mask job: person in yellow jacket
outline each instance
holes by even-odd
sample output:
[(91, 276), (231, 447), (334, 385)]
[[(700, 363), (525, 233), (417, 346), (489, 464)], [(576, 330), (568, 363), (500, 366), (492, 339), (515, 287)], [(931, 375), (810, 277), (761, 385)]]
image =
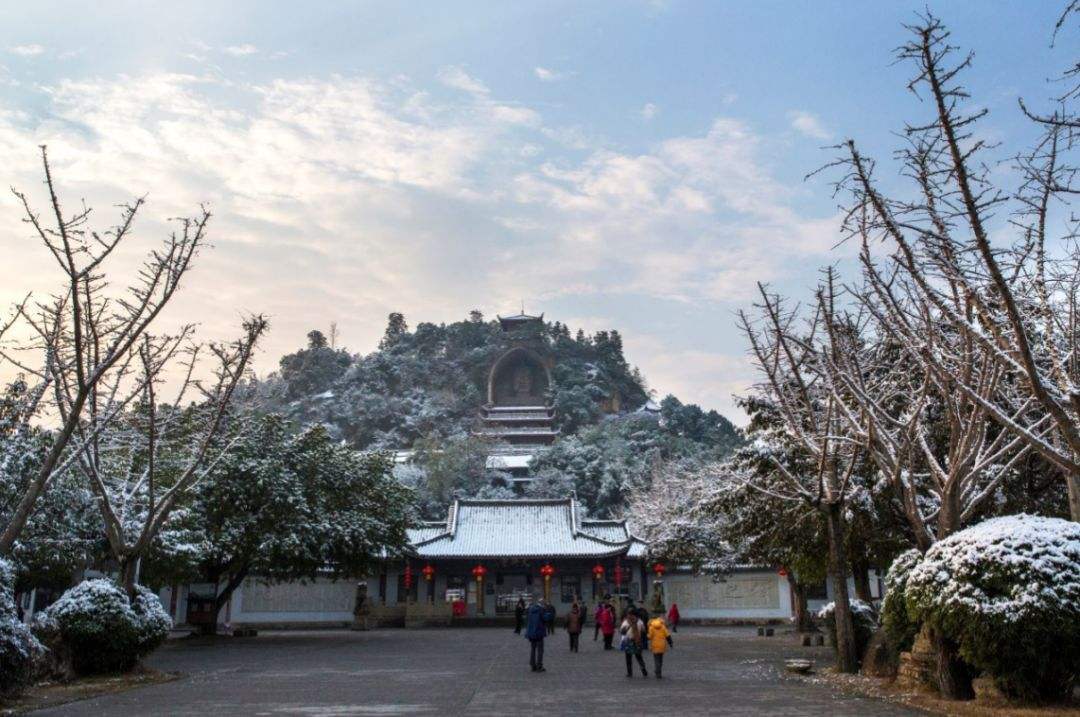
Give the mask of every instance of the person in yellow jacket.
[(662, 679), (662, 671), (664, 654), (669, 647), (673, 647), (673, 642), (663, 617), (657, 616), (649, 621), (647, 629), (647, 638), (654, 663), (654, 673), (657, 679)]

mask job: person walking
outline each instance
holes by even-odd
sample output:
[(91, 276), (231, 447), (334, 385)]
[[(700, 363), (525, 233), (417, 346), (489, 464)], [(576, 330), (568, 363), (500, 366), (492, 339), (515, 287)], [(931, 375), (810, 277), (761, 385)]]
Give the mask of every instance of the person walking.
[(677, 633), (677, 627), (680, 619), (680, 615), (677, 604), (673, 602), (668, 612), (668, 623), (671, 627), (671, 631)]
[(643, 677), (647, 677), (648, 675), (642, 654), (642, 648), (646, 627), (632, 610), (626, 610), (620, 629), (621, 636), (620, 648), (625, 654), (627, 677), (633, 677), (633, 660), (636, 659)]
[(523, 597), (519, 597), (514, 610), (515, 628), (514, 630), (515, 634), (520, 634), (524, 625), (524, 621), (526, 609), (526, 605)]
[(604, 639), (604, 649), (609, 650), (613, 649), (613, 638), (615, 630), (615, 619), (614, 610), (609, 603), (602, 603), (602, 609), (597, 617), (600, 629)]
[(597, 605), (593, 615), (594, 619), (594, 641), (597, 641), (601, 628), (600, 620), (605, 609), (605, 602), (602, 601), (597, 603)]
[(579, 652), (579, 640), (582, 629), (582, 618), (583, 610), (576, 601), (572, 605), (566, 621), (566, 628), (569, 635), (569, 647), (571, 652)]
[(547, 635), (554, 635), (555, 631), (556, 613), (554, 605), (550, 602), (544, 601), (544, 620), (547, 630)]
[(673, 646), (673, 641), (662, 616), (657, 616), (648, 622), (647, 639), (653, 656), (654, 672), (656, 679), (662, 679), (663, 659), (668, 648)]
[(547, 634), (546, 625), (544, 621), (543, 608), (534, 597), (526, 612), (525, 638), (530, 641), (530, 665), (533, 672), (544, 672), (543, 660), (544, 652), (544, 640)]

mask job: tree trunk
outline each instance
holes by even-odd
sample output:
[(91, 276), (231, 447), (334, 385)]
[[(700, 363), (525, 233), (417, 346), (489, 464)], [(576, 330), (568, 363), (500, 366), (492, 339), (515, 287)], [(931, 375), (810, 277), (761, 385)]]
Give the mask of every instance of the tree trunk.
[(1067, 474), (1066, 476), (1071, 521), (1080, 522), (1080, 475), (1076, 474)]
[(787, 576), (788, 583), (791, 591), (793, 607), (795, 615), (795, 624), (797, 632), (808, 632), (812, 630), (813, 626), (811, 621), (807, 604), (806, 591), (806, 586), (800, 583), (791, 571)]
[(828, 532), (828, 568), (833, 587), (834, 615), (836, 630), (836, 648), (837, 670), (843, 673), (856, 673), (858, 669), (858, 659), (847, 585), (846, 559), (844, 553), (844, 532), (842, 506), (838, 504), (828, 504), (825, 509)]
[(217, 634), (218, 616), (222, 608), (226, 605), (237, 588), (242, 584), (243, 580), (247, 577), (249, 569), (248, 565), (244, 565), (230, 576), (224, 587), (215, 597), (214, 610), (214, 618), (209, 625), (205, 626), (204, 631), (205, 634)]
[(872, 602), (871, 586), (869, 576), (869, 564), (865, 557), (861, 555), (852, 559), (852, 572), (856, 598), (869, 604)]
[(974, 694), (971, 675), (967, 666), (960, 658), (955, 643), (931, 628), (930, 637), (936, 655), (935, 676), (940, 694), (947, 699), (962, 700), (969, 700), (974, 698)]
[(136, 592), (135, 588), (137, 581), (137, 576), (139, 564), (139, 557), (130, 555), (123, 557), (120, 561), (120, 566), (119, 577), (120, 583), (130, 599), (134, 599)]

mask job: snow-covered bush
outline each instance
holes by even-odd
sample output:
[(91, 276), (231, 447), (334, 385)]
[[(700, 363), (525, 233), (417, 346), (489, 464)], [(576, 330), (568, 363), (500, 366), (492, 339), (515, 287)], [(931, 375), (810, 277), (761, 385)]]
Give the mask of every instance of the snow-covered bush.
[(67, 591), (58, 601), (48, 608), (41, 620), (35, 622), (35, 632), (40, 632), (44, 638), (57, 637), (70, 652), (75, 670), (83, 674), (129, 670), (167, 638), (171, 622), (154, 594), (139, 585), (134, 601), (130, 601), (122, 588), (109, 579), (91, 579), (83, 582)]
[(899, 652), (910, 650), (920, 625), (909, 618), (905, 598), (905, 591), (910, 571), (921, 561), (922, 555), (917, 549), (911, 549), (899, 555), (889, 567), (885, 580), (885, 592), (881, 608), (881, 622), (892, 650)]
[(991, 519), (957, 533), (933, 545), (908, 575), (905, 594), (909, 615), (957, 643), (962, 659), (992, 676), (1003, 691), (1017, 698), (1041, 700), (1067, 697), (1080, 671), (1080, 523), (1023, 514)]
[[(849, 602), (851, 610), (855, 637), (856, 653), (861, 656), (878, 626), (877, 616), (872, 605), (861, 600), (851, 598)], [(835, 614), (835, 602), (829, 602), (817, 613), (817, 617), (823, 622), (831, 645), (837, 645)]]
[(0, 557), (0, 694), (8, 694), (17, 691), (29, 683), (32, 677), (33, 661), (36, 652), (40, 651), (40, 645), (18, 618), (13, 592), (14, 578), (14, 571), (11, 563)]

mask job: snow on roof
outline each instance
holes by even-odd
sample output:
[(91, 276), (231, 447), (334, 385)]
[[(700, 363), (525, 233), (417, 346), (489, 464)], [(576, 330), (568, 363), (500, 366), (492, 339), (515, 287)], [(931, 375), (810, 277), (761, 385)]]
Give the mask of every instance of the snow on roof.
[(489, 455), (486, 460), (486, 467), (489, 469), (499, 470), (522, 469), (528, 468), (533, 458), (533, 454), (524, 454), (520, 455)]
[(557, 500), (459, 500), (451, 507), (446, 526), (440, 533), (412, 542), (417, 555), (426, 558), (561, 558), (575, 557), (588, 559), (627, 554), (641, 542), (629, 535), (624, 525), (620, 534), (613, 526), (602, 525), (595, 534), (586, 524), (596, 521), (582, 521), (579, 516), (579, 507), (573, 498)]

